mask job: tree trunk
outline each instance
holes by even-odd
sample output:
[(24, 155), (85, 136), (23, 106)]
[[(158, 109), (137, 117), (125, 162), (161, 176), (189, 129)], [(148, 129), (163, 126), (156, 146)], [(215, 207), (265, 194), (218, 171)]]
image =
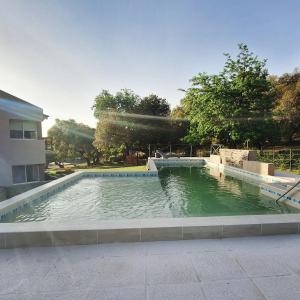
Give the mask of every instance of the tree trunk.
[(91, 166), (91, 163), (89, 158), (85, 158), (87, 163), (87, 166)]
[(93, 164), (95, 165), (99, 165), (100, 161), (100, 155), (98, 152), (94, 154), (93, 159)]

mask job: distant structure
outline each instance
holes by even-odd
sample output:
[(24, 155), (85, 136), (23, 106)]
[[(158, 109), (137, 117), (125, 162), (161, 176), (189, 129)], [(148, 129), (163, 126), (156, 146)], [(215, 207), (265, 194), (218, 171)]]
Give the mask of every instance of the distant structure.
[(0, 90), (0, 186), (9, 186), (16, 184), (31, 182), (35, 182), (44, 180), (44, 169), (46, 160), (45, 155), (45, 143), (42, 137), (42, 131), (41, 122), (49, 116), (43, 114), (43, 109), (12, 95)]

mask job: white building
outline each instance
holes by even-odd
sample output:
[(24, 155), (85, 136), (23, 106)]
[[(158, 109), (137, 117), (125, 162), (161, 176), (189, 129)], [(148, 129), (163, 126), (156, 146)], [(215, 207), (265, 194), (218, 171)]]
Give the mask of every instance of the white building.
[(15, 184), (29, 182), (40, 181), (44, 179), (45, 153), (45, 143), (42, 137), (42, 130), (41, 123), (47, 116), (43, 114), (43, 109), (36, 106), (5, 92), (0, 90), (0, 186), (8, 186)]

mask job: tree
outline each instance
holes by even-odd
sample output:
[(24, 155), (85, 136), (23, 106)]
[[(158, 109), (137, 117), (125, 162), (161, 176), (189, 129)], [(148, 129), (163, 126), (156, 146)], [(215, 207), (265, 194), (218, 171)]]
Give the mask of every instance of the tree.
[(170, 106), (167, 102), (166, 99), (158, 97), (157, 95), (151, 94), (147, 96), (140, 100), (140, 101), (136, 107), (135, 111), (138, 113), (145, 115), (161, 116), (164, 117), (169, 115), (170, 113)]
[(128, 116), (121, 113), (113, 112), (105, 112), (107, 113), (102, 113), (102, 115), (98, 122), (95, 134), (95, 138), (93, 144), (99, 151), (108, 153), (108, 149), (115, 148), (124, 148), (124, 150), (128, 147), (133, 143), (133, 136), (134, 124), (132, 121), (128, 120)]
[[(95, 103), (93, 107), (95, 116), (98, 116), (99, 120), (97, 126), (95, 137), (94, 146), (98, 149), (110, 154), (112, 148), (119, 149), (123, 149), (125, 153), (131, 148), (138, 148), (146, 151), (148, 144), (167, 143), (177, 141), (183, 136), (183, 130), (182, 121), (169, 118), (170, 111), (170, 107), (166, 100), (156, 95), (152, 94), (142, 99), (131, 91), (126, 89), (113, 95), (106, 91), (102, 91), (100, 95), (96, 98)], [(178, 133), (182, 134), (179, 138)]]
[(171, 124), (169, 117), (170, 111), (170, 106), (165, 99), (158, 96), (154, 94), (150, 94), (150, 95), (143, 98), (140, 101), (137, 105), (135, 111), (137, 114), (132, 116), (132, 120), (134, 124), (134, 135), (133, 139), (140, 149), (147, 149), (149, 144), (160, 143), (167, 143), (168, 139), (170, 138), (172, 129)]
[(92, 143), (94, 138), (95, 130), (84, 124), (78, 123), (74, 120), (62, 120), (56, 119), (54, 124), (48, 131), (48, 137), (52, 139), (53, 149), (59, 160), (74, 159), (80, 156), (81, 158), (86, 160), (88, 167), (92, 163), (99, 163), (99, 152), (95, 148)]
[(132, 91), (128, 89), (123, 89), (115, 94), (117, 95), (112, 94), (106, 90), (102, 90), (100, 94), (95, 98), (93, 107), (92, 108), (94, 111), (94, 116), (99, 119), (104, 112), (110, 112), (129, 113), (134, 112), (136, 106), (141, 98)]
[(176, 106), (171, 112), (171, 117), (174, 119), (186, 119), (186, 114), (183, 107), (181, 106)]
[(219, 142), (233, 147), (243, 144), (248, 141), (254, 145), (258, 146), (274, 138), (274, 122), (271, 116), (271, 112), (273, 105), (273, 93), (271, 84), (267, 79), (268, 73), (266, 67), (266, 60), (259, 60), (253, 53), (249, 52), (248, 47), (243, 44), (239, 44), (239, 53), (235, 61), (229, 54), (225, 54), (226, 60), (224, 68), (222, 72), (215, 75), (208, 75), (205, 73), (200, 73), (191, 79), (192, 85), (186, 92), (186, 96), (183, 100), (183, 108), (190, 122), (190, 127), (189, 132), (185, 139), (187, 141), (197, 141), (203, 143)]
[(284, 74), (278, 78), (279, 77), (271, 77), (270, 80), (274, 87), (276, 92), (276, 105), (274, 109), (274, 115), (278, 120), (281, 126), (283, 136), (287, 137), (288, 141), (292, 143), (294, 135), (300, 131), (300, 71), (296, 69), (293, 73), (289, 74), (289, 73)]

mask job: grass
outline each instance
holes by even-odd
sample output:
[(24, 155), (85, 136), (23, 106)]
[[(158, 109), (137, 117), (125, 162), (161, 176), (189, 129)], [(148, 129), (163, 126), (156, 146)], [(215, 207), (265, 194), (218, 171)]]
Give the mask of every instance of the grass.
[(77, 171), (81, 171), (104, 172), (144, 172), (148, 171), (146, 165), (140, 166), (102, 166), (90, 167), (84, 166), (76, 167), (68, 165), (64, 168), (52, 167), (46, 170), (45, 172), (45, 176), (46, 180), (54, 180)]

